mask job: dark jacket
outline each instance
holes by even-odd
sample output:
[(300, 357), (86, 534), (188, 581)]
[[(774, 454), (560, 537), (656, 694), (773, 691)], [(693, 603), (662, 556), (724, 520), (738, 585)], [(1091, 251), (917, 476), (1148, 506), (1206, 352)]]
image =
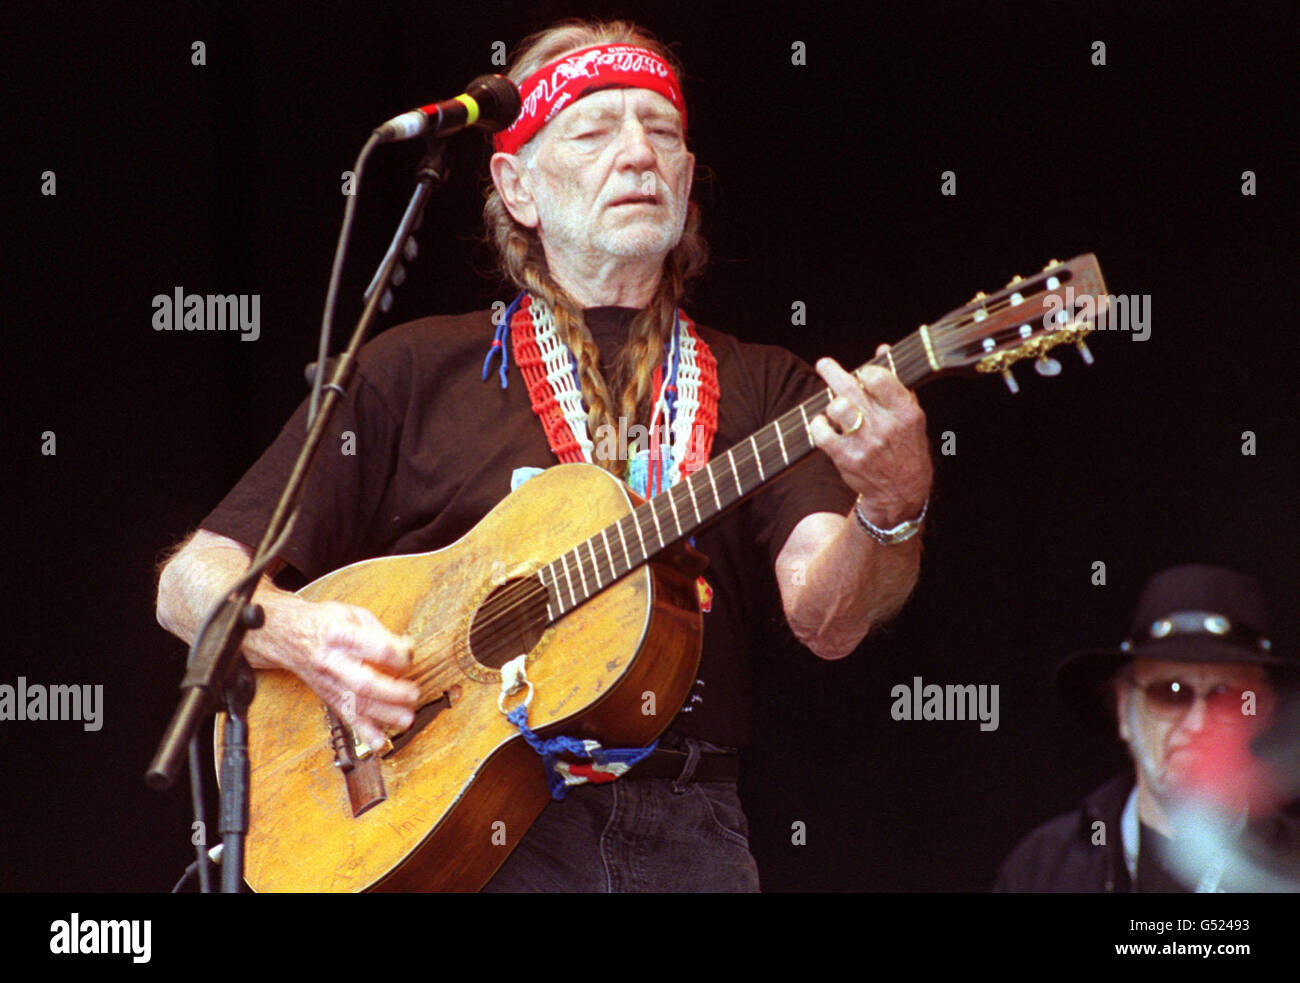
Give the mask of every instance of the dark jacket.
[[(1039, 827), (1018, 844), (1003, 864), (994, 888), (995, 892), (1040, 893), (1127, 893), (1133, 889), (1124, 861), (1121, 828), (1121, 813), (1136, 780), (1131, 770), (1117, 776), (1087, 796), (1076, 811), (1062, 815)], [(1105, 825), (1094, 829), (1097, 821)]]

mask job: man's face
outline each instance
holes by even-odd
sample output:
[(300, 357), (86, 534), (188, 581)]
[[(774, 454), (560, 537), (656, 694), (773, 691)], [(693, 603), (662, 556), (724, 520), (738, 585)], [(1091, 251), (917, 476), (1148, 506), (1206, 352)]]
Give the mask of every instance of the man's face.
[(666, 255), (682, 237), (693, 174), (694, 156), (686, 150), (680, 114), (665, 97), (645, 89), (610, 89), (591, 94), (557, 115), (522, 152), (535, 202), (539, 234), (550, 259), (557, 251), (570, 259)]
[(1142, 780), (1156, 797), (1163, 800), (1193, 791), (1213, 791), (1238, 781), (1250, 758), (1248, 741), (1262, 728), (1274, 704), (1273, 692), (1263, 667), (1251, 665), (1162, 661), (1138, 658), (1115, 681), (1120, 738), (1126, 742)]

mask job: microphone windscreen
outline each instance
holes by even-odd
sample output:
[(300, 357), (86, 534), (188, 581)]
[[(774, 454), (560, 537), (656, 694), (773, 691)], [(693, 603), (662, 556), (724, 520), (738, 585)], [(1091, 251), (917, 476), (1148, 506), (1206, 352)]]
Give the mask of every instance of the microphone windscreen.
[(515, 84), (505, 77), (493, 74), (480, 76), (469, 83), (465, 92), (479, 104), (479, 119), (475, 125), (490, 132), (496, 132), (508, 128), (519, 115), (521, 107), (520, 95)]

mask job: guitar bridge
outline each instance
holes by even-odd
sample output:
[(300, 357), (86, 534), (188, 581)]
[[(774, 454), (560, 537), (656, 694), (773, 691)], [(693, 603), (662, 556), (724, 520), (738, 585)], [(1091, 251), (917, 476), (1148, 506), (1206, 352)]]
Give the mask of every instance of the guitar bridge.
[(412, 724), (404, 731), (392, 737), (381, 756), (387, 758), (404, 747), (443, 710), (450, 709), (460, 697), (460, 686), (453, 686), (451, 690), (443, 693), (441, 697), (422, 706), (416, 712)]

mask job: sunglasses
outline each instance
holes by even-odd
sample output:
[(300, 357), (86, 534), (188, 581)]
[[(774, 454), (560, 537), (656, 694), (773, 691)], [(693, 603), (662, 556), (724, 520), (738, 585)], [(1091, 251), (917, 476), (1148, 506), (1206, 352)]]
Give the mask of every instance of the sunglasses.
[(1172, 718), (1181, 716), (1191, 708), (1198, 697), (1204, 699), (1208, 715), (1222, 721), (1241, 720), (1243, 715), (1245, 688), (1220, 685), (1206, 691), (1198, 690), (1189, 684), (1177, 679), (1161, 679), (1140, 686), (1131, 677), (1128, 682), (1142, 693), (1148, 708), (1160, 715)]

